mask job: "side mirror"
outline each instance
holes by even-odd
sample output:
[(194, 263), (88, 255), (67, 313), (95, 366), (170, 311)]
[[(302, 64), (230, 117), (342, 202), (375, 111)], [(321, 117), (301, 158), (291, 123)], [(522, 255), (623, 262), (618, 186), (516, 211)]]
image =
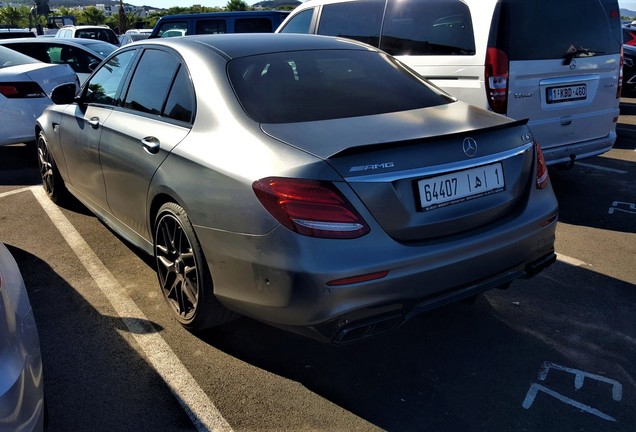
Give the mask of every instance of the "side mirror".
[(77, 86), (73, 83), (66, 83), (68, 84), (63, 84), (56, 87), (53, 90), (50, 97), (54, 104), (59, 105), (72, 103), (75, 99), (77, 91)]
[(99, 61), (93, 61), (89, 63), (88, 67), (91, 72), (94, 71), (101, 62)]

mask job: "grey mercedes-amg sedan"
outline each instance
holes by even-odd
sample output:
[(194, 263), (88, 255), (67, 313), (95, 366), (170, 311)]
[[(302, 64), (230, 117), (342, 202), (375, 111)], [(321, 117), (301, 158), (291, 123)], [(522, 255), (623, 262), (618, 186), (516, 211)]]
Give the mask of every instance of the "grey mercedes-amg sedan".
[(120, 48), (102, 63), (76, 95), (73, 86), (61, 86), (52, 93), (55, 104), (39, 118), (35, 127), (44, 189), (54, 201), (64, 200), (71, 193), (120, 235), (155, 258), (160, 287), (177, 321), (192, 331), (218, 326), (242, 314), (286, 329), (334, 343), (349, 342), (391, 330), (418, 313), (536, 274), (555, 260), (554, 239), (558, 208), (540, 148), (524, 121), (514, 121), (461, 102), (433, 86), (386, 53), (354, 41), (319, 36), (282, 34), (231, 34), (149, 40)]

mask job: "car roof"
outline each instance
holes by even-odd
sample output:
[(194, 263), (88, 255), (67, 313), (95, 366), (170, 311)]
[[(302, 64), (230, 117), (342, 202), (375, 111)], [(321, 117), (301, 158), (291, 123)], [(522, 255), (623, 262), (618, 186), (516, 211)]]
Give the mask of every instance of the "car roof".
[(247, 33), (236, 34), (196, 35), (174, 38), (146, 39), (143, 44), (154, 44), (169, 46), (175, 49), (200, 46), (207, 46), (223, 55), (228, 59), (277, 52), (331, 49), (337, 49), (341, 50), (348, 49), (378, 51), (377, 49), (361, 42), (342, 38), (304, 34)]
[(220, 18), (250, 16), (286, 15), (288, 15), (290, 11), (270, 10), (259, 10), (257, 11), (233, 11), (213, 12), (178, 14), (165, 15), (161, 17), (162, 20), (175, 19), (197, 19)]

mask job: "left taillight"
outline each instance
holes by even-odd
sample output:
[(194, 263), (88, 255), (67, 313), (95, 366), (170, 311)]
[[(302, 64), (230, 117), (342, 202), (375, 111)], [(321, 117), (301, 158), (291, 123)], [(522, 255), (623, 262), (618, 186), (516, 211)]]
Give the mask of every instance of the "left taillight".
[(547, 165), (543, 153), (539, 144), (535, 142), (536, 156), (537, 160), (536, 183), (536, 187), (539, 189), (544, 189), (549, 184), (550, 180)]
[(501, 114), (506, 114), (508, 98), (509, 66), (508, 55), (502, 50), (493, 47), (489, 47), (486, 52), (485, 73), (485, 83), (487, 94), (487, 98), (490, 108), (495, 112)]
[(348, 200), (330, 182), (300, 179), (271, 177), (255, 181), (252, 185), (254, 192), (261, 203), (274, 218), (285, 227), (300, 234), (312, 237), (340, 239), (350, 239), (360, 237), (370, 232), (370, 228)]
[(34, 82), (4, 82), (0, 84), (0, 93), (7, 98), (13, 99), (26, 98), (42, 98), (47, 96), (46, 94), (38, 84)]

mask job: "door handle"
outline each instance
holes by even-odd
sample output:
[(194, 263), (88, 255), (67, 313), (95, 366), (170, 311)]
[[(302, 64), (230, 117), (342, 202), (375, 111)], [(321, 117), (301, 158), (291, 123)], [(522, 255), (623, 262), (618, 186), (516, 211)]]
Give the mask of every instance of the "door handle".
[(143, 147), (146, 152), (150, 154), (156, 154), (159, 152), (160, 148), (160, 142), (157, 138), (153, 137), (146, 137), (141, 140), (141, 142)]
[(100, 122), (99, 117), (91, 117), (88, 121), (88, 122), (91, 126), (93, 129), (97, 129), (99, 126)]

